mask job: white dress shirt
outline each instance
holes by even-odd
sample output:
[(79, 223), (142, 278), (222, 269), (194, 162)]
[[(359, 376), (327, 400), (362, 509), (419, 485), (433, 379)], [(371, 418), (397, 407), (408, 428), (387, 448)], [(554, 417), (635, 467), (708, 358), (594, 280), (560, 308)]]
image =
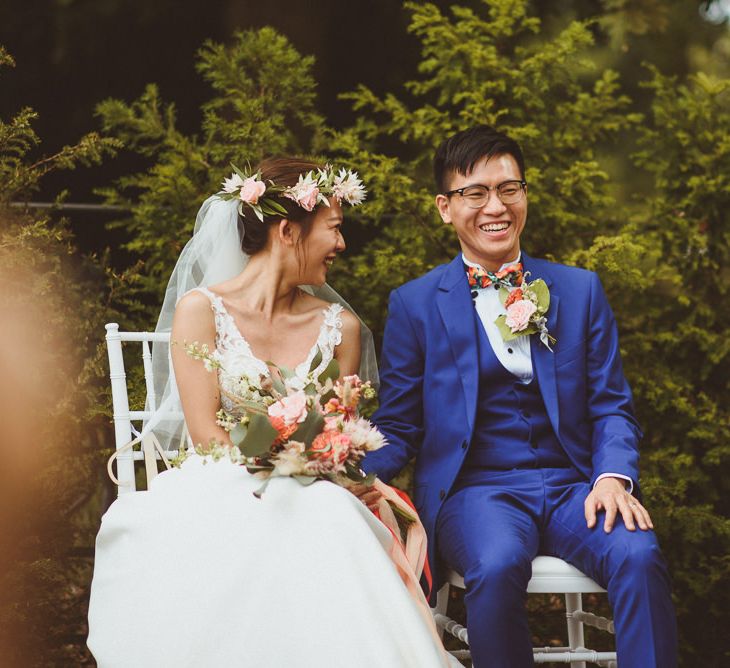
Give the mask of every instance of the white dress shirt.
[[(533, 370), (529, 335), (522, 335), (508, 342), (504, 341), (495, 321), (499, 315), (506, 314), (506, 310), (499, 299), (499, 290), (492, 286), (476, 290), (478, 294), (474, 300), (476, 311), (487, 336), (490, 344), (499, 362), (522, 383), (527, 384), (533, 380)], [(628, 477), (621, 474), (606, 472), (598, 476), (596, 483), (603, 478), (608, 477), (620, 478), (627, 483), (627, 490), (630, 494), (633, 489), (633, 481)], [(469, 260), (462, 254), (462, 259), (465, 265), (483, 270), (480, 265)], [(498, 271), (520, 261), (521, 253), (516, 259), (501, 266)]]
[[(477, 313), (493, 350), (500, 363), (523, 383), (530, 383), (533, 377), (533, 371), (530, 346), (530, 336), (522, 335), (508, 342), (504, 341), (495, 321), (499, 315), (507, 313), (499, 298), (499, 290), (490, 285), (490, 287), (477, 290), (477, 295), (474, 301)], [(484, 270), (479, 264), (470, 261), (462, 255), (463, 262), (468, 266)], [(520, 261), (520, 254), (515, 261), (503, 264), (499, 270)]]

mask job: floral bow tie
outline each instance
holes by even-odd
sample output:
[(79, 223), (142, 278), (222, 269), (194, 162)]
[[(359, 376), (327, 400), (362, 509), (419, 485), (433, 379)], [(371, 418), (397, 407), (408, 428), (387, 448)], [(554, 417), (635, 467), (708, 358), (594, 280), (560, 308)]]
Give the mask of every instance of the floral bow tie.
[(496, 272), (487, 271), (479, 267), (466, 266), (466, 270), (469, 287), (472, 289), (480, 289), (489, 287), (493, 285), (496, 287), (503, 286), (508, 288), (521, 286), (523, 282), (523, 269), (521, 263), (514, 263)]

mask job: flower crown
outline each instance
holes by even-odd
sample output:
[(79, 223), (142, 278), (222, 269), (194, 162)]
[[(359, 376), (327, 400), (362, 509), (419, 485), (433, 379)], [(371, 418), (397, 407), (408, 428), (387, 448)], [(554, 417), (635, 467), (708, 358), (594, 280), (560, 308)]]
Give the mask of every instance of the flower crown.
[(319, 204), (329, 205), (328, 197), (334, 197), (340, 205), (343, 201), (352, 206), (356, 206), (364, 201), (366, 192), (362, 182), (355, 171), (342, 169), (337, 172), (328, 164), (322, 169), (312, 170), (299, 176), (298, 182), (293, 186), (280, 186), (270, 180), (263, 182), (260, 171), (252, 174), (244, 172), (231, 163), (234, 173), (222, 182), (222, 189), (225, 195), (218, 195), (224, 200), (240, 199), (239, 212), (243, 216), (243, 205), (249, 206), (263, 223), (264, 215), (288, 215), (286, 209), (273, 198), (280, 194), (292, 200), (309, 213)]

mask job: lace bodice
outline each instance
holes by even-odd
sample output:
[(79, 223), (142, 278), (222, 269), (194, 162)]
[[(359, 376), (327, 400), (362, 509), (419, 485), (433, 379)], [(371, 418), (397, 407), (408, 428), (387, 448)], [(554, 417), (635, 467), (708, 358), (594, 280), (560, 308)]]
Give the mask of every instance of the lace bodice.
[[(242, 377), (247, 378), (250, 386), (258, 386), (261, 376), (268, 376), (270, 371), (265, 362), (254, 355), (248, 343), (239, 330), (233, 318), (226, 309), (221, 297), (206, 288), (196, 288), (209, 298), (214, 315), (216, 332), (216, 349), (213, 354), (222, 366), (218, 373), (220, 387), (224, 390), (235, 394)], [(344, 309), (340, 304), (333, 303), (323, 310), (323, 319), (317, 340), (310, 350), (307, 356), (294, 370), (295, 378), (301, 379), (302, 385), (319, 348), (323, 357), (315, 370), (316, 375), (323, 372), (334, 356), (335, 347), (340, 344), (342, 323), (341, 314)], [(223, 408), (229, 410), (233, 407), (224, 393), (221, 398)]]

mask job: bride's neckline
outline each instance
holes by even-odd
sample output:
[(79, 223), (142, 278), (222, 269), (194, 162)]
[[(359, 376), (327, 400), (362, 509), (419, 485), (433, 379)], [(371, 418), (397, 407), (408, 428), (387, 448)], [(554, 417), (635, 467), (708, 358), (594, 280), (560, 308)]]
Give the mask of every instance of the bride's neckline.
[[(217, 302), (223, 315), (228, 318), (235, 334), (245, 346), (249, 356), (270, 370), (269, 363), (254, 353), (250, 344), (243, 334), (234, 317), (228, 310), (221, 295), (207, 288), (201, 288), (206, 292)], [(316, 336), (315, 341), (302, 361), (294, 365), (294, 369), (298, 369), (302, 365), (309, 362), (316, 355), (316, 351), (319, 347), (323, 329), (327, 326), (327, 313), (333, 309), (337, 304), (333, 303), (321, 310), (324, 316)], [(280, 366), (272, 361), (273, 366)]]

